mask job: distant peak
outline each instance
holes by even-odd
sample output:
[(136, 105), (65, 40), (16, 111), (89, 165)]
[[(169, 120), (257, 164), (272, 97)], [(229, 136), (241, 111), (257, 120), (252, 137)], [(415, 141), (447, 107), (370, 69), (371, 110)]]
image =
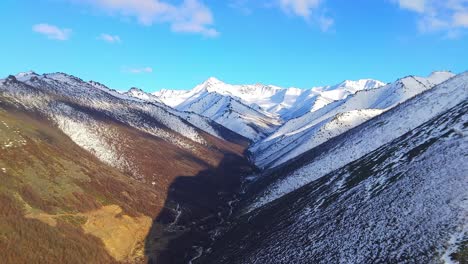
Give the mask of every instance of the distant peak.
[(97, 87), (107, 89), (109, 89), (107, 86), (101, 83), (96, 81), (90, 80), (89, 83), (94, 86)]
[(25, 72), (21, 72), (15, 75), (16, 78), (20, 81), (27, 81), (35, 77), (37, 78), (39, 75), (33, 71), (29, 71)]
[(205, 85), (213, 85), (220, 84), (224, 83), (215, 77), (211, 77), (209, 78), (204, 82), (202, 83)]
[(216, 86), (223, 85), (224, 83), (218, 79), (214, 77), (210, 77), (202, 83), (196, 86), (192, 91), (196, 92), (200, 92), (206, 90), (210, 91), (209, 90)]
[(62, 72), (54, 72), (56, 73), (51, 73), (43, 74), (44, 77), (52, 79), (56, 81), (63, 82), (69, 82), (70, 80), (75, 82), (82, 83), (86, 83), (82, 79), (73, 75)]
[(208, 82), (222, 82), (220, 80), (215, 77), (210, 77), (205, 81)]
[(33, 75), (38, 75), (38, 74), (31, 70), (30, 71), (22, 72), (19, 73), (15, 76), (17, 77), (21, 77)]
[(436, 70), (434, 71), (430, 74), (444, 73), (448, 73), (453, 74), (452, 71), (448, 70)]
[(372, 79), (360, 79), (358, 80), (346, 80), (341, 83), (342, 84), (346, 85), (353, 84), (358, 84), (375, 83), (384, 83), (378, 80)]
[(17, 82), (17, 78), (15, 76), (11, 75), (9, 75), (4, 81), (4, 83), (13, 83)]
[(428, 76), (431, 77), (443, 75), (448, 76), (455, 76), (455, 74), (450, 71), (442, 70), (440, 71), (434, 71)]
[(382, 82), (377, 80), (371, 79), (360, 79), (358, 80), (346, 80), (336, 85), (332, 86), (324, 87), (326, 91), (327, 90), (344, 89), (342, 88), (348, 89), (350, 88), (356, 90), (364, 90), (377, 88), (386, 84)]
[(131, 87), (129, 90), (131, 93), (132, 91), (139, 92), (143, 92), (143, 90), (139, 88), (135, 87)]

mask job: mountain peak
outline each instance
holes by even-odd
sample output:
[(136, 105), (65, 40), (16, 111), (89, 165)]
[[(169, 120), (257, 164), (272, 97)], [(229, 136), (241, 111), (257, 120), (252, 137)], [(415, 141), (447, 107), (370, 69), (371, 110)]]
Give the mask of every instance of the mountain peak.
[(30, 71), (22, 72), (18, 73), (16, 76), (18, 77), (32, 75), (38, 75), (38, 74), (31, 70)]
[(363, 89), (367, 89), (376, 88), (384, 85), (386, 84), (378, 80), (372, 79), (360, 79), (358, 80), (346, 80), (340, 83), (337, 87), (347, 87)]
[(208, 84), (221, 83), (223, 82), (221, 81), (215, 77), (209, 77), (204, 83)]
[(440, 70), (442, 71), (433, 71), (429, 76), (429, 78), (431, 78), (444, 77), (449, 78), (455, 76), (455, 74), (450, 71)]
[(143, 93), (145, 92), (141, 89), (136, 87), (131, 87), (129, 90), (129, 92), (136, 92)]
[(210, 88), (214, 86), (220, 85), (224, 85), (225, 83), (215, 77), (211, 77), (209, 78), (203, 82), (200, 86), (204, 88)]
[(99, 82), (91, 80), (88, 82), (95, 87), (96, 87), (109, 90), (109, 88), (103, 84)]
[(217, 86), (224, 85), (225, 83), (214, 77), (210, 77), (202, 83), (196, 86), (196, 87), (191, 91), (196, 93), (199, 92), (206, 90), (208, 91), (209, 89), (215, 87), (213, 86)]
[(26, 72), (21, 72), (15, 75), (16, 79), (20, 80), (21, 81), (29, 80), (31, 78), (35, 76), (39, 76), (38, 74), (31, 70)]
[(6, 79), (4, 79), (3, 83), (8, 84), (17, 82), (17, 78), (13, 75), (9, 75)]

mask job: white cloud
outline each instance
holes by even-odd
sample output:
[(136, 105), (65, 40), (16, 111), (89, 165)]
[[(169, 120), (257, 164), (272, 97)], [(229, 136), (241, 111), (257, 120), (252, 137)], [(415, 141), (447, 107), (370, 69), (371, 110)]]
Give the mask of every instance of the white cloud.
[(334, 24), (334, 20), (332, 18), (324, 16), (321, 16), (318, 20), (320, 28), (324, 32), (328, 31)]
[(124, 71), (130, 73), (136, 74), (143, 73), (152, 73), (153, 71), (154, 70), (150, 67), (145, 67), (141, 68), (125, 68)]
[(61, 40), (61, 41), (68, 40), (73, 30), (69, 29), (63, 29), (59, 28), (56, 26), (44, 23), (41, 24), (37, 24), (32, 27), (33, 31), (42, 34), (46, 36), (50, 39)]
[(311, 13), (313, 10), (318, 8), (321, 1), (319, 0), (279, 0), (280, 6), (287, 12), (291, 12), (299, 16), (301, 16), (307, 19), (311, 16)]
[(229, 7), (238, 11), (245, 15), (249, 15), (252, 13), (252, 9), (249, 6), (249, 0), (229, 0), (228, 5)]
[(241, 12), (246, 15), (250, 15), (255, 8), (264, 8), (266, 9), (277, 8), (290, 15), (302, 17), (307, 22), (312, 24), (316, 23), (322, 31), (327, 31), (334, 25), (334, 19), (326, 15), (326, 14), (323, 4), (326, 0), (229, 0), (228, 6)]
[(98, 39), (111, 43), (120, 43), (121, 41), (120, 37), (117, 35), (113, 35), (105, 33), (102, 33), (98, 38)]
[(468, 0), (392, 0), (398, 3), (401, 8), (415, 12), (418, 14), (418, 27), (420, 31), (424, 33), (437, 32), (444, 32), (447, 38), (455, 38), (461, 35), (461, 31), (468, 28)]
[(400, 0), (398, 1), (401, 8), (410, 10), (415, 11), (420, 13), (424, 12), (425, 8), (425, 0)]
[(116, 13), (125, 16), (135, 17), (141, 24), (149, 26), (158, 23), (166, 23), (170, 24), (171, 28), (174, 32), (180, 32), (201, 34), (208, 37), (215, 37), (220, 33), (213, 27), (214, 21), (212, 11), (198, 0), (184, 0), (178, 5), (173, 4), (168, 1), (156, 0), (74, 0), (80, 2), (85, 2), (106, 11), (110, 13)]
[(322, 31), (327, 31), (333, 26), (334, 22), (333, 18), (324, 15), (323, 11), (321, 7), (323, 0), (278, 0), (280, 6), (286, 13), (293, 14), (299, 16), (303, 18), (307, 21), (315, 21), (319, 26)]
[(454, 22), (453, 20), (455, 26), (464, 27), (468, 27), (468, 10), (463, 11), (455, 13), (453, 17), (454, 18)]

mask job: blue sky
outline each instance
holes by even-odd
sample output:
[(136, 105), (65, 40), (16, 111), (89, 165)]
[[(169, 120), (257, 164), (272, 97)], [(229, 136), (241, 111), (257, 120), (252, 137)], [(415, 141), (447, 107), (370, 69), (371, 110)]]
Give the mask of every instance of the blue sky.
[(319, 85), (334, 84), (346, 79), (373, 78), (388, 82), (409, 74), (426, 75), (435, 70), (466, 71), (468, 63), (468, 0), (222, 0), (1, 0), (0, 28), (2, 36), (0, 54), (0, 77), (30, 69), (39, 73), (63, 71), (88, 80), (95, 80), (117, 89), (125, 90), (135, 86), (151, 92), (162, 88), (189, 89), (212, 75), (228, 83), (262, 83), (305, 88)]

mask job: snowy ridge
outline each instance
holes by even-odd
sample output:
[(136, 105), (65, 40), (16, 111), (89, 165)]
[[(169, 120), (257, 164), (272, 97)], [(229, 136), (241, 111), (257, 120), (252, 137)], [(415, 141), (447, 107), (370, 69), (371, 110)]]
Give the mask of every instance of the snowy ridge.
[(153, 94), (166, 104), (182, 111), (190, 111), (205, 116), (230, 129), (254, 141), (261, 139), (274, 131), (281, 123), (283, 119), (289, 119), (321, 108), (336, 100), (340, 100), (363, 89), (373, 89), (384, 84), (375, 80), (365, 79), (357, 81), (346, 81), (334, 86), (317, 87), (309, 89), (290, 88), (286, 89), (275, 86), (258, 84), (252, 85), (233, 85), (227, 84), (213, 77), (212, 77), (190, 91), (177, 91), (163, 90)]
[[(442, 82), (454, 76), (454, 74), (447, 72), (435, 72), (426, 78), (420, 77), (409, 76), (387, 85), (375, 89), (359, 91), (343, 100), (335, 101), (315, 111), (307, 113), (299, 117), (290, 120), (285, 123), (271, 135), (255, 144), (250, 148), (255, 164), (260, 167), (275, 167), (311, 149), (324, 141), (316, 138), (316, 133), (324, 133), (332, 136), (336, 136), (362, 123), (372, 117), (401, 103), (418, 94), (429, 89)], [(342, 127), (335, 125), (326, 125), (340, 115), (345, 113), (357, 115), (355, 119), (351, 122), (345, 122)], [(367, 111), (367, 114), (363, 114), (363, 111)]]
[[(192, 125), (200, 129), (209, 134), (221, 139), (225, 139), (220, 132), (217, 123), (215, 125), (213, 120), (207, 117), (194, 112), (186, 111), (181, 111), (168, 107), (161, 102), (159, 98), (149, 93), (147, 93), (137, 88), (131, 88), (129, 91), (117, 96), (129, 97), (124, 99), (132, 100), (136, 100), (140, 102), (148, 102), (156, 105), (163, 108), (170, 113), (183, 119), (188, 122)], [(110, 91), (108, 92), (114, 93), (114, 91)]]
[(118, 130), (109, 128), (105, 126), (101, 126), (99, 123), (94, 121), (92, 117), (88, 116), (84, 113), (80, 112), (65, 104), (58, 104), (53, 108), (51, 108), (53, 112), (50, 115), (56, 125), (78, 145), (95, 155), (100, 160), (122, 171), (131, 171), (134, 175), (134, 177), (138, 178), (138, 172), (123, 155), (120, 155), (116, 144), (112, 144), (107, 140), (105, 136), (114, 139), (120, 138)]
[[(135, 156), (135, 142), (141, 137), (142, 142), (147, 140), (145, 135), (156, 137), (167, 143), (157, 143), (163, 146), (168, 146), (169, 152), (173, 155), (179, 151), (185, 155), (192, 155), (197, 156), (206, 155), (206, 150), (214, 146), (224, 148), (223, 142), (215, 140), (212, 136), (238, 144), (244, 144), (248, 142), (246, 138), (240, 136), (205, 117), (192, 113), (178, 111), (157, 102), (151, 102), (112, 90), (97, 82), (86, 82), (78, 78), (62, 73), (57, 73), (40, 75), (30, 72), (8, 77), (0, 82), (0, 93), (1, 101), (38, 114), (47, 119), (79, 146), (103, 162), (139, 180), (143, 180), (149, 174), (146, 169), (140, 168), (147, 165)], [(9, 140), (5, 145), (10, 146)], [(138, 131), (144, 132), (138, 135)]]
[[(252, 210), (266, 204), (311, 182), (337, 169), (342, 167), (348, 163), (361, 157), (396, 138), (408, 132), (437, 115), (468, 99), (468, 73), (463, 73), (401, 104), (397, 107), (376, 117), (348, 133), (344, 134), (335, 140), (333, 147), (323, 150), (310, 160), (305, 165), (293, 170), (288, 173), (287, 177), (282, 178), (272, 182), (256, 197), (249, 210)], [(412, 118), (407, 118), (409, 113)]]
[(277, 86), (271, 85), (256, 84), (252, 85), (235, 85), (227, 84), (213, 77), (189, 91), (176, 91), (164, 90), (153, 94), (158, 97), (166, 104), (179, 109), (183, 109), (188, 105), (204, 96), (211, 93), (215, 93), (236, 98), (246, 105), (256, 109), (261, 109), (274, 115), (286, 120), (300, 115), (310, 111), (314, 111), (333, 101), (343, 99), (350, 95), (360, 90), (377, 88), (385, 84), (381, 82), (369, 79), (364, 79), (356, 81), (345, 81), (339, 84), (333, 86), (315, 87), (310, 89), (288, 88), (282, 88)]
[(254, 109), (231, 97), (222, 95), (215, 93), (211, 93), (179, 108), (179, 110), (197, 113), (203, 116), (207, 117), (216, 122), (243, 136), (253, 140), (257, 140), (269, 134), (279, 125), (279, 121), (270, 114), (259, 109), (258, 110)]
[(62, 73), (58, 73), (39, 75), (33, 72), (17, 74), (17, 77), (11, 76), (1, 82), (0, 92), (7, 98), (26, 108), (33, 109), (43, 113), (49, 115), (48, 107), (52, 107), (50, 103), (57, 100), (65, 102), (70, 102), (111, 116), (118, 120), (142, 131), (150, 133), (167, 141), (189, 150), (193, 149), (193, 143), (205, 144), (205, 140), (197, 129), (199, 125), (202, 130), (220, 138), (219, 130), (223, 128), (217, 126), (213, 127), (210, 120), (194, 117), (190, 120), (195, 120), (196, 128), (190, 123), (183, 119), (188, 115), (180, 114), (176, 111), (161, 104), (154, 103), (116, 92), (96, 82), (86, 82), (78, 78)]
[[(457, 263), (451, 254), (458, 251), (463, 238), (466, 244), (468, 213), (467, 176), (468, 170), (466, 166), (460, 166), (467, 154), (466, 127), (468, 108), (465, 97), (452, 104), (449, 97), (443, 102), (448, 109), (402, 136), (377, 149), (281, 198), (250, 213), (233, 218), (228, 232), (223, 235), (200, 263), (311, 263), (362, 263)], [(426, 106), (430, 98), (435, 104), (438, 99), (431, 96), (454, 92), (459, 95), (466, 91), (466, 75), (452, 82), (421, 95), (397, 110), (382, 114), (388, 118), (394, 117), (419, 106), (428, 109), (435, 105)], [(311, 175), (315, 173), (314, 167), (310, 167), (303, 172)], [(359, 136), (359, 130), (347, 139)], [(465, 83), (465, 87), (457, 85), (457, 81)], [(458, 87), (453, 89), (447, 89), (450, 84)]]
[(133, 87), (128, 91), (124, 93), (126, 95), (130, 97), (141, 99), (141, 100), (146, 101), (152, 102), (158, 104), (163, 104), (161, 100), (157, 97), (149, 93), (147, 93), (142, 90), (138, 88)]

